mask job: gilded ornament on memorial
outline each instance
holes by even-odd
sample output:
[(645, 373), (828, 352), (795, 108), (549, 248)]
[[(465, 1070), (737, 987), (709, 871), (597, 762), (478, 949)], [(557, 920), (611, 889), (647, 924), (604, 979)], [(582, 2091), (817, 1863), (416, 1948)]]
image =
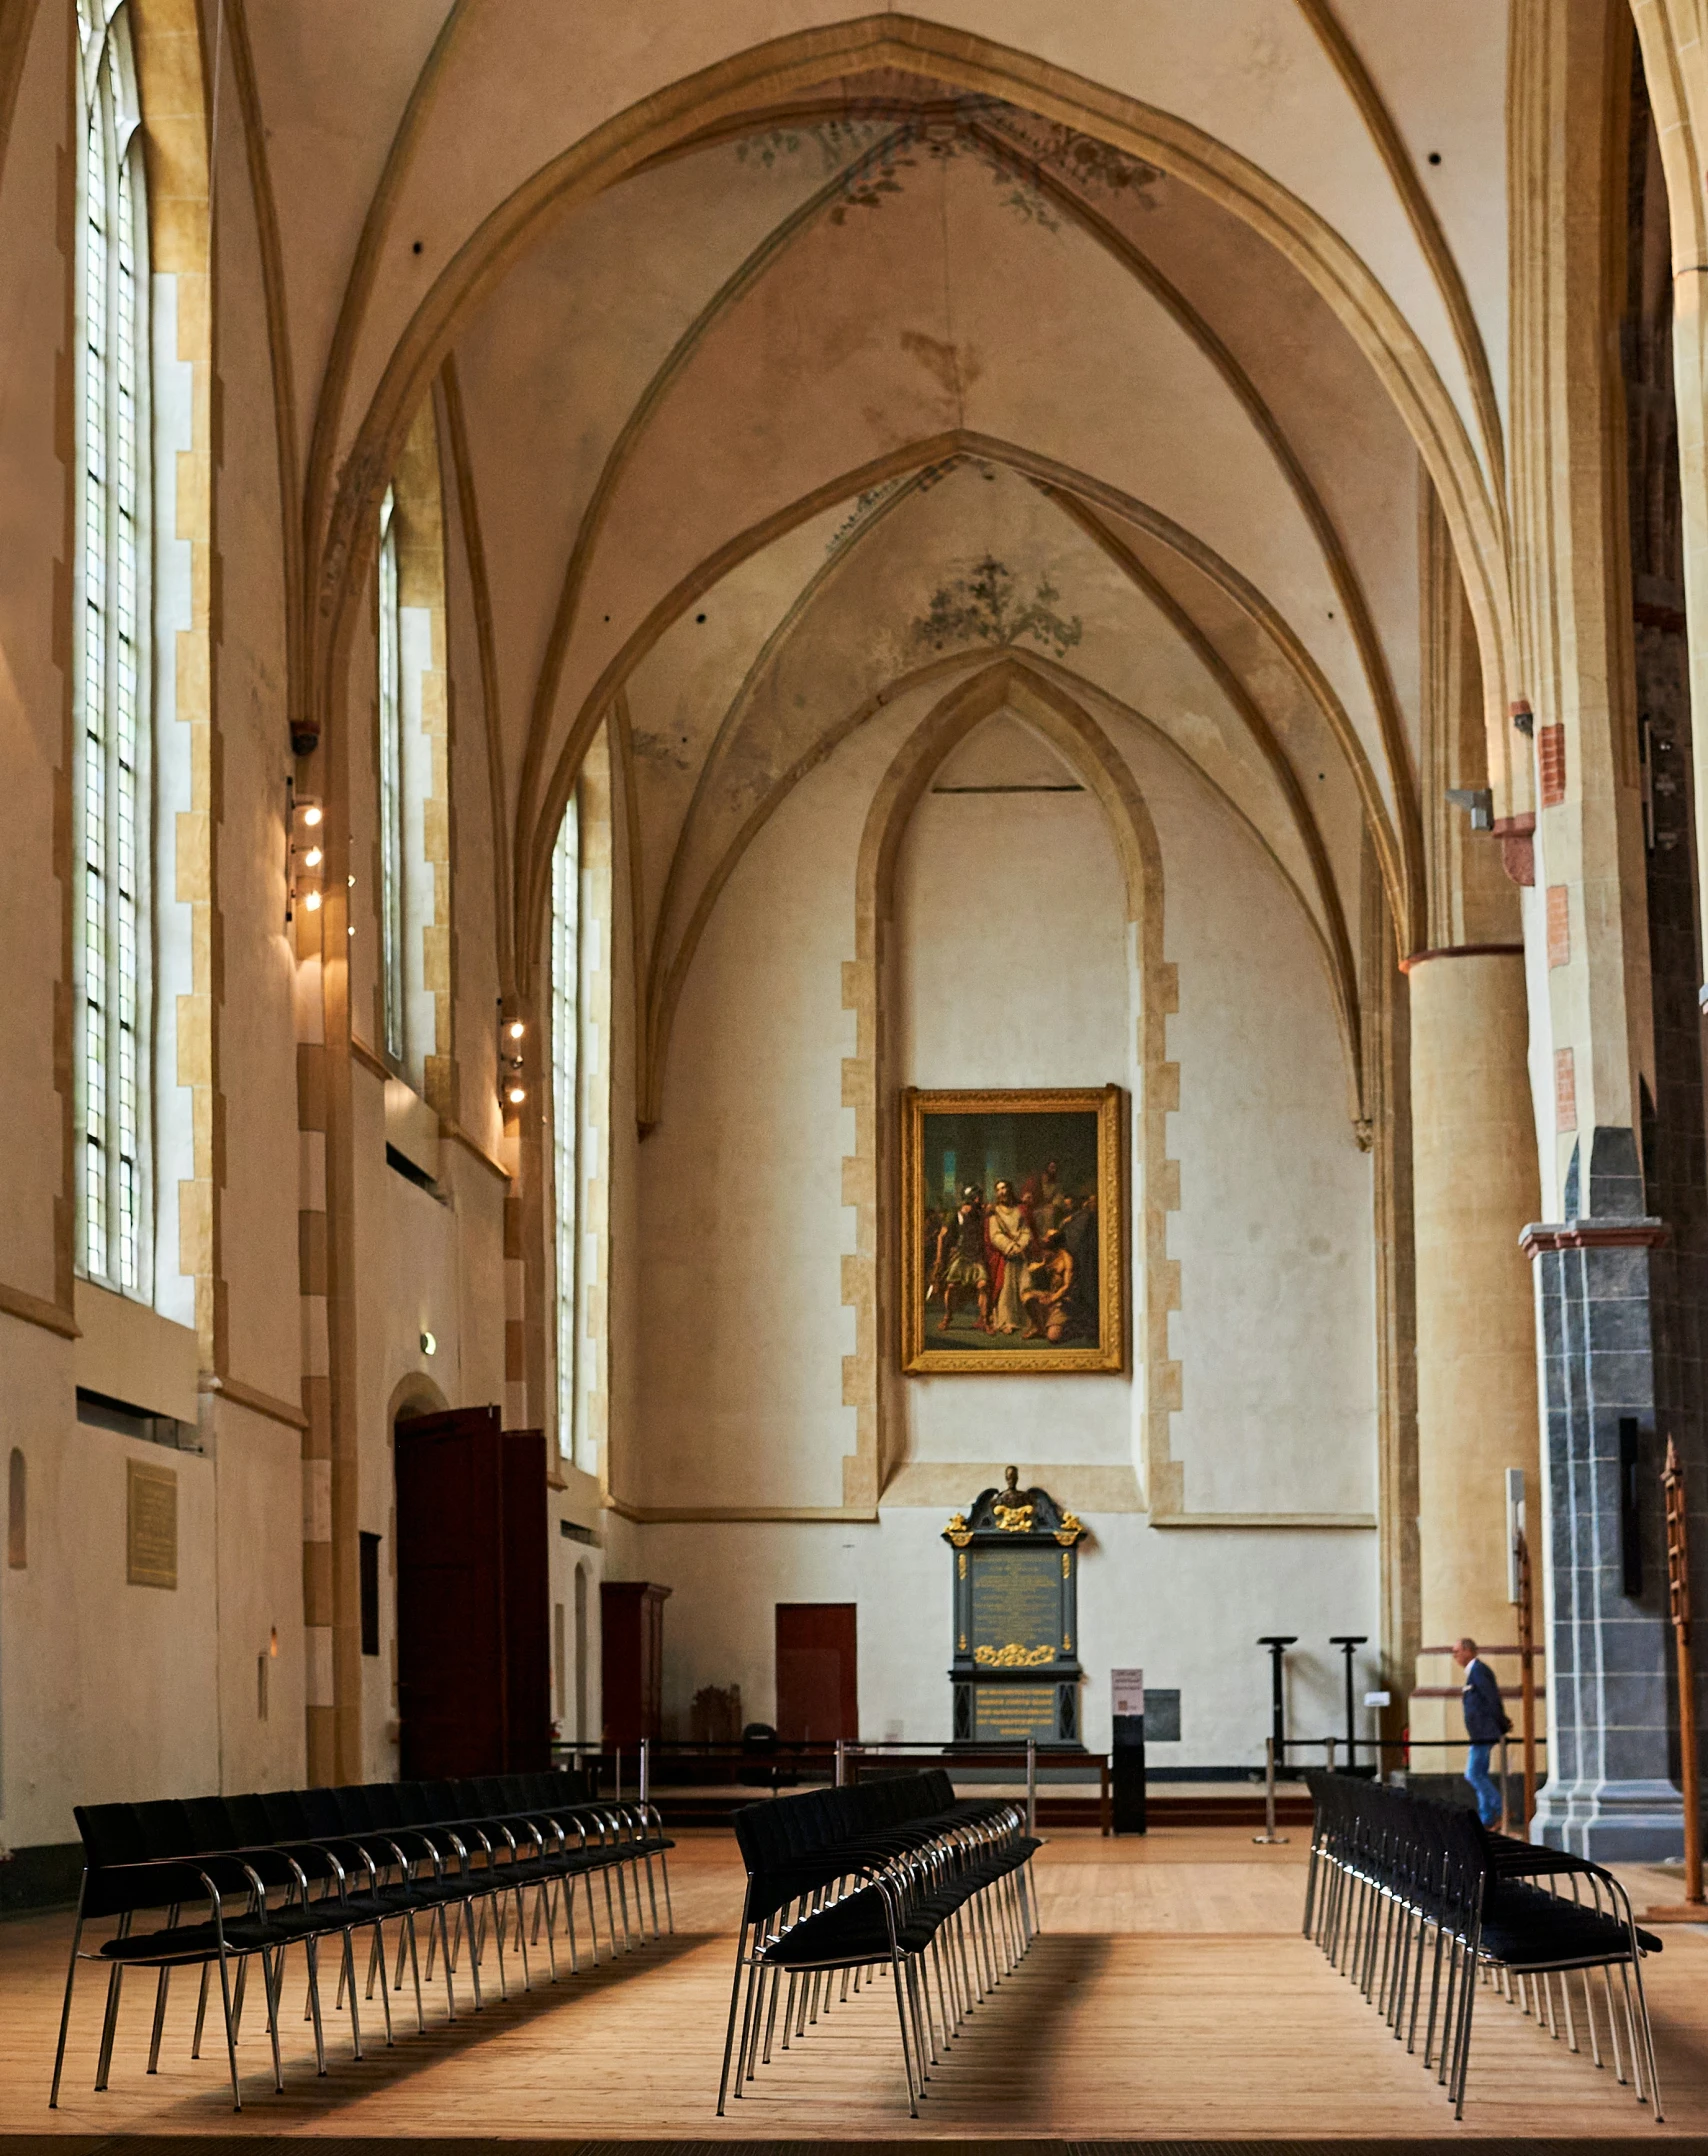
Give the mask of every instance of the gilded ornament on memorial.
[(1033, 1528), (1034, 1508), (1031, 1504), (1007, 1505), (998, 1500), (992, 1507), (998, 1525), (1004, 1532), (1031, 1533)]
[(1055, 1660), (1055, 1649), (1047, 1642), (1032, 1649), (1028, 1649), (1015, 1642), (999, 1648), (981, 1644), (974, 1651), (974, 1660), (982, 1666), (1000, 1668), (1024, 1668), (1041, 1666)]

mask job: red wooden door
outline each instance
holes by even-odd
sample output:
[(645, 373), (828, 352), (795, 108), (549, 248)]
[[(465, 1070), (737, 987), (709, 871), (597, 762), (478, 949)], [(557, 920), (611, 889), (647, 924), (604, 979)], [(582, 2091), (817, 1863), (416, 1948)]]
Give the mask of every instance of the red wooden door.
[(541, 1433), (503, 1433), (497, 1407), (400, 1420), (396, 1432), (398, 1647), (400, 1770), (405, 1777), (426, 1779), (538, 1768), (549, 1760), (549, 1605), (544, 1443)]
[(776, 1726), (781, 1739), (797, 1741), (855, 1740), (859, 1737), (858, 1714), (856, 1604), (805, 1603), (776, 1605)]

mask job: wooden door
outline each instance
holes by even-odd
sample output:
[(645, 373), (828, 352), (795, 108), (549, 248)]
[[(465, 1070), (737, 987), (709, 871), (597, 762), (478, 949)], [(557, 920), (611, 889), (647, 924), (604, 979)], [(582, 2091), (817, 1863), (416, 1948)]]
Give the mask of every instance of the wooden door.
[(802, 1603), (776, 1605), (776, 1724), (779, 1736), (787, 1741), (858, 1740), (857, 1631), (855, 1604)]
[(662, 1658), (663, 1604), (673, 1590), (658, 1583), (606, 1581), (601, 1584), (601, 1648), (603, 1744), (609, 1750), (636, 1748), (643, 1737), (658, 1740), (662, 1733)]
[(396, 1425), (398, 1663), (401, 1775), (407, 1779), (430, 1779), (502, 1771), (506, 1719), (503, 1575), (503, 1458), (497, 1407), (402, 1419)]
[(537, 1769), (549, 1763), (549, 1593), (544, 1440), (541, 1432), (504, 1433), (496, 1406), (400, 1420), (396, 1428), (398, 1657), (401, 1774), (424, 1779)]
[(504, 1758), (502, 1772), (539, 1772), (550, 1766), (551, 1690), (549, 1535), (546, 1441), (543, 1430), (503, 1432), (503, 1510), (502, 1514), (505, 1684)]

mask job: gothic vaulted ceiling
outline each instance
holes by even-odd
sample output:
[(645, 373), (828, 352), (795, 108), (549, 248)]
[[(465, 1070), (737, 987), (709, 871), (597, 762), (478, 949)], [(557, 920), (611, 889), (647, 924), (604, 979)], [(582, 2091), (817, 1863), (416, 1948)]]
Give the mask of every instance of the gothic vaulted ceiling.
[(794, 778), (888, 696), (1008, 650), (1167, 740), (1266, 845), (1314, 926), (1345, 1022), (1356, 1013), (1355, 926), (1366, 859), (1382, 874), (1402, 942), (1419, 942), (1419, 520), (1432, 487), (1454, 542), (1493, 700), (1504, 696), (1505, 8), (1489, 1), (1083, 0), (1071, 8), (960, 0), (933, 15), (844, 17), (820, 0), (592, 8), (549, 0), (411, 0), (359, 10), (321, 0), (245, 0), (235, 13), (253, 163), (277, 233), (265, 249), (280, 364), (275, 382), (303, 615), (295, 705), (304, 726), (335, 725), (371, 510), (412, 412), (440, 380), (483, 619), (483, 695), (516, 950), (532, 949), (553, 830), (585, 745), (605, 720), (633, 781), (645, 997), (664, 1016), (719, 883)]

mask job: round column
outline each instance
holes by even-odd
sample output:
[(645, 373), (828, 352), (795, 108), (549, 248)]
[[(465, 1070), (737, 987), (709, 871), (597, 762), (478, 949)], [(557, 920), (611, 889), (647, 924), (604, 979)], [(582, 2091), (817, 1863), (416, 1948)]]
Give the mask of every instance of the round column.
[[(1464, 1740), (1460, 1673), (1450, 1659), (1452, 1646), (1466, 1633), (1478, 1641), (1510, 1701), (1518, 1693), (1517, 1612), (1508, 1601), (1504, 1470), (1520, 1467), (1526, 1475), (1539, 1633), (1541, 1493), (1538, 1472), (1537, 1352), (1531, 1265), (1518, 1243), (1522, 1229), (1538, 1217), (1539, 1185), (1534, 1117), (1527, 1072), (1528, 1026), (1523, 951), (1502, 948), (1419, 954), (1409, 965), (1414, 1185), (1418, 1482), (1421, 1647), (1409, 1720), (1413, 1738)], [(1416, 1774), (1463, 1772), (1462, 1752), (1420, 1751), (1411, 1759)]]

